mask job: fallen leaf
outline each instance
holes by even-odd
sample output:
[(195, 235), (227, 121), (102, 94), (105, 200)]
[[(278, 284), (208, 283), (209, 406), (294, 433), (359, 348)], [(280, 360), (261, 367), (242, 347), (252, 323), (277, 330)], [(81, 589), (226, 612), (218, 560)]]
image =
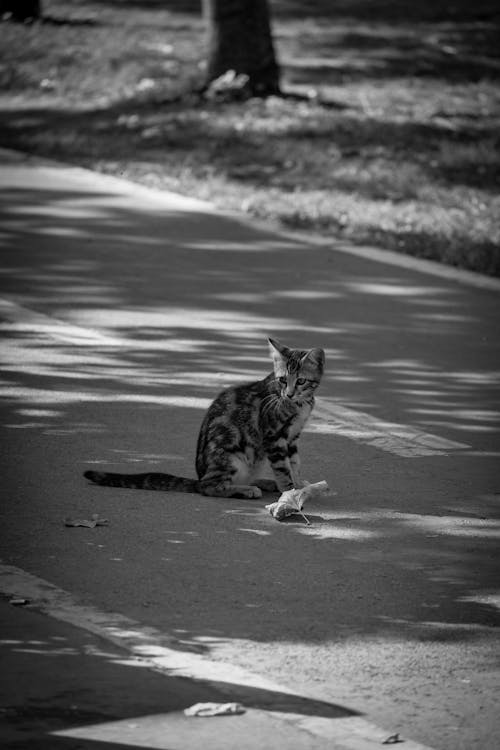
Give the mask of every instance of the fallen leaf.
[(392, 744), (403, 743), (404, 741), (405, 740), (401, 739), (399, 733), (397, 733), (390, 736), (385, 740), (381, 743), (384, 744)]
[(99, 514), (92, 514), (91, 519), (73, 518), (64, 518), (64, 525), (67, 527), (81, 527), (94, 528), (97, 526), (105, 526), (109, 525), (109, 520), (99, 517)]
[(270, 512), (272, 516), (278, 520), (282, 520), (286, 517), (298, 513), (303, 517), (307, 525), (311, 523), (302, 512), (303, 505), (307, 500), (324, 495), (329, 491), (327, 482), (323, 481), (312, 484), (306, 484), (302, 489), (294, 489), (283, 492), (278, 501), (265, 506)]

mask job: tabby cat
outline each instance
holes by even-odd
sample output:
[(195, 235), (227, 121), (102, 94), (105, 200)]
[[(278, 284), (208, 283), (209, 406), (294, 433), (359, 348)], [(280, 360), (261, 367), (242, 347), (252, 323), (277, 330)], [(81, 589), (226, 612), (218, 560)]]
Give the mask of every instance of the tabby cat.
[[(322, 349), (316, 348), (307, 351), (287, 348), (274, 339), (268, 339), (274, 371), (262, 380), (225, 389), (211, 404), (202, 423), (198, 439), (196, 457), (197, 480), (161, 473), (126, 474), (91, 471), (86, 471), (84, 477), (99, 485), (127, 488), (197, 492), (207, 496), (257, 498), (262, 497), (262, 491), (282, 491), (302, 487), (297, 441), (314, 405), (314, 394), (320, 382), (324, 370), (325, 356)], [(274, 480), (266, 478), (271, 468)]]

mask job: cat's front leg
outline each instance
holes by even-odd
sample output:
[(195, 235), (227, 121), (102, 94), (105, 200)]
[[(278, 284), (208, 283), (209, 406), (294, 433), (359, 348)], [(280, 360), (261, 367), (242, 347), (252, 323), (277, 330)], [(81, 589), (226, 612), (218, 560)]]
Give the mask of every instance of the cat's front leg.
[(279, 439), (271, 442), (266, 448), (266, 453), (279, 491), (282, 492), (294, 488), (294, 481), (292, 476), (292, 472), (288, 444), (284, 438)]
[(300, 458), (299, 456), (297, 442), (295, 441), (288, 445), (288, 455), (290, 462), (290, 469), (294, 488), (299, 489), (303, 488), (305, 484), (304, 480), (301, 479), (300, 472)]

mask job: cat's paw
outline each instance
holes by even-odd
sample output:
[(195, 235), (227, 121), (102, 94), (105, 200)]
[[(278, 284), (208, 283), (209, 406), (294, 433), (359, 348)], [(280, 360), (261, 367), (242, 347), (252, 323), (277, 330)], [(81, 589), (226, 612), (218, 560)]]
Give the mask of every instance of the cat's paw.
[(261, 490), (265, 492), (278, 492), (278, 487), (276, 483), (273, 479), (257, 479), (255, 485)]
[(262, 498), (262, 492), (260, 488), (254, 485), (250, 486), (246, 489), (246, 491), (245, 496), (251, 499), (257, 499)]
[(257, 486), (253, 485), (236, 485), (231, 487), (230, 494), (226, 494), (225, 496), (236, 497), (241, 497), (251, 499), (257, 499), (262, 497), (262, 492)]

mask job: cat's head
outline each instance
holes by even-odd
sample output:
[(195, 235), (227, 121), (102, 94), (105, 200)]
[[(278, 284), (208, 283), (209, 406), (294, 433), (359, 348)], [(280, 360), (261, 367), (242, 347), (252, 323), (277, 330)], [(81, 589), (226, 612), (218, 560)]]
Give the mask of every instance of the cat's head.
[(283, 345), (274, 339), (268, 338), (269, 346), (274, 368), (276, 382), (282, 397), (287, 398), (298, 404), (305, 402), (311, 398), (319, 384), (324, 371), (325, 359), (324, 351), (318, 347), (308, 350), (291, 349)]

